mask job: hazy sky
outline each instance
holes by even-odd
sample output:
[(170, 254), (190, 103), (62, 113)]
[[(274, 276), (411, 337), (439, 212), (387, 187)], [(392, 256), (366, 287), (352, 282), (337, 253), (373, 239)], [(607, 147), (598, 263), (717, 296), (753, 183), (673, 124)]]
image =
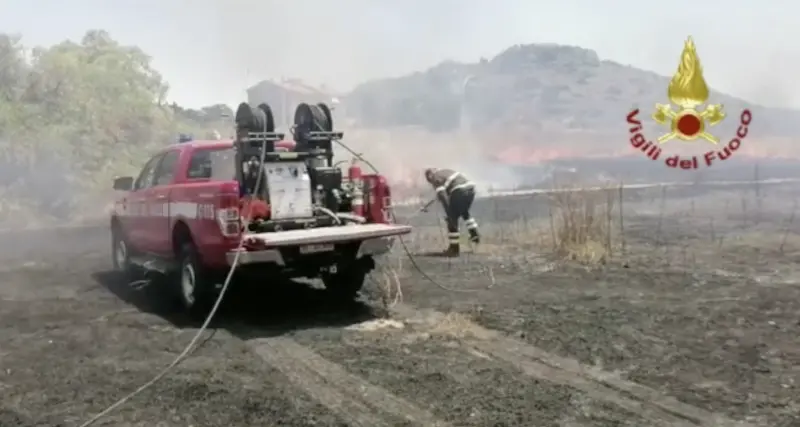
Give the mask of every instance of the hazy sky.
[(103, 28), (122, 43), (138, 45), (154, 57), (154, 63), (171, 85), (170, 97), (181, 104), (197, 106), (219, 102), (234, 104), (244, 99), (244, 88), (260, 79), (292, 76), (344, 90), (365, 79), (403, 74), (422, 69), (445, 59), (470, 60), (491, 56), (513, 44), (543, 42), (577, 45), (595, 50), (604, 58), (667, 74), (674, 72), (685, 37), (693, 34), (710, 86), (767, 105), (800, 107), (800, 26), (795, 22), (800, 14), (800, 2), (768, 0), (763, 3), (739, 0), (669, 1), (585, 0), (203, 0), (0, 0), (0, 31), (20, 33), (28, 44), (51, 44), (67, 38), (79, 39), (87, 29)]

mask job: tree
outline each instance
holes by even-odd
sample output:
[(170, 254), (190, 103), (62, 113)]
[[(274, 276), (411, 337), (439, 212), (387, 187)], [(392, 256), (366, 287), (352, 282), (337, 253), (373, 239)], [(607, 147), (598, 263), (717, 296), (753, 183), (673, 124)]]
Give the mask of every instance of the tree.
[(164, 106), (168, 88), (161, 75), (151, 67), (151, 58), (137, 47), (121, 45), (103, 30), (93, 30), (86, 33), (80, 43), (65, 41), (47, 48), (25, 49), (18, 36), (0, 34), (0, 198), (0, 222), (19, 212), (33, 211), (63, 218), (68, 217), (85, 201), (86, 196), (108, 188), (113, 175), (134, 173), (141, 166), (143, 159), (156, 148), (172, 141), (179, 128), (198, 126), (192, 118), (176, 117), (175, 110)]

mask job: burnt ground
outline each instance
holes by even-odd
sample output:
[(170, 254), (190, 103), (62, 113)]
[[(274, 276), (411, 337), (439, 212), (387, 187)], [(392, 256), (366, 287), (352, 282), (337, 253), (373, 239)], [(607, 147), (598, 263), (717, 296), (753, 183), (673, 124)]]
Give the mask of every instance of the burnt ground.
[[(418, 230), (404, 242), (416, 256), (417, 270), (400, 249), (381, 264), (361, 301), (334, 305), (313, 285), (264, 281), (234, 288), (219, 316), (191, 356), (159, 382), (94, 425), (115, 426), (604, 426), (799, 426), (800, 421), (800, 251), (800, 217), (794, 218), (796, 191), (786, 186), (762, 187), (756, 192), (751, 188), (625, 191), (621, 227), (617, 201), (610, 217), (613, 228), (609, 261), (590, 265), (556, 261), (550, 254), (549, 198), (542, 196), (479, 201), (474, 210), (487, 235), (481, 248), (454, 261), (421, 255), (444, 244), (434, 213), (412, 219)], [(109, 236), (102, 227), (3, 234), (0, 256), (0, 426), (79, 426), (83, 421), (147, 381), (182, 351), (199, 327), (176, 312), (157, 283), (130, 286), (110, 274)], [(394, 304), (396, 288), (385, 284), (399, 284), (403, 294)]]

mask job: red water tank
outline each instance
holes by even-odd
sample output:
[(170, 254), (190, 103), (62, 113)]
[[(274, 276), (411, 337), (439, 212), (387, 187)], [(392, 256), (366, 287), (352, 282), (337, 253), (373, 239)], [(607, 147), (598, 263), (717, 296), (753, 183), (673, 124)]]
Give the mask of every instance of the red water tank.
[(371, 223), (392, 223), (391, 206), (391, 190), (386, 178), (380, 175), (364, 175), (365, 186), (368, 190), (367, 198), (368, 202), (366, 216)]
[(354, 160), (348, 169), (348, 178), (353, 188), (352, 213), (359, 216), (364, 216), (364, 182), (362, 169)]

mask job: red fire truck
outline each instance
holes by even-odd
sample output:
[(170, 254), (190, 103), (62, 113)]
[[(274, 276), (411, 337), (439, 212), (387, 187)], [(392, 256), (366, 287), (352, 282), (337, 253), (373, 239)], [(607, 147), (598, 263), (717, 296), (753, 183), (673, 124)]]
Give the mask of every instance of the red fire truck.
[(331, 295), (338, 298), (353, 298), (374, 266), (374, 257), (389, 251), (395, 236), (410, 233), (411, 227), (392, 223), (390, 214), (391, 190), (385, 178), (378, 174), (363, 173), (358, 163), (351, 164), (345, 173), (333, 163), (333, 143), (342, 138), (343, 133), (333, 131), (330, 110), (323, 104), (297, 106), (291, 140), (275, 131), (271, 109), (265, 104), (254, 107), (242, 102), (236, 113), (236, 136), (234, 140), (195, 141), (185, 137), (182, 142), (165, 148), (147, 162), (137, 177), (121, 177), (114, 180), (114, 189), (125, 192), (116, 202), (110, 219), (113, 264), (116, 270), (129, 276), (153, 271), (167, 278), (165, 285), (172, 287), (186, 310), (193, 314), (204, 314), (212, 305), (231, 266), (270, 276), (321, 278)]

